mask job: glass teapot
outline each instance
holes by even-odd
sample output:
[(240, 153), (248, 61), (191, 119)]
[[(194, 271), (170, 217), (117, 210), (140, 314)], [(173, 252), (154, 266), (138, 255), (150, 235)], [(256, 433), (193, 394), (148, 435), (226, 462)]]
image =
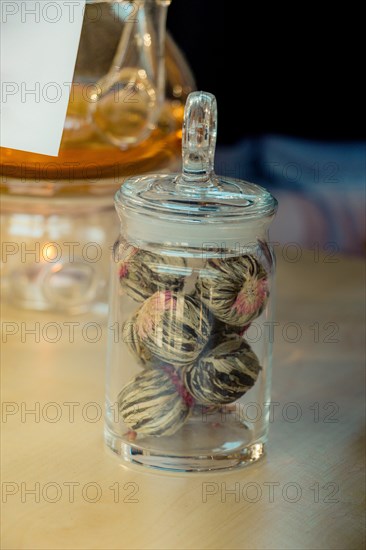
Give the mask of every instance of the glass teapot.
[(3, 189), (11, 192), (12, 186), (18, 186), (19, 175), (33, 185), (33, 191), (48, 179), (48, 191), (54, 180), (59, 183), (52, 188), (55, 195), (62, 188), (63, 192), (73, 192), (65, 182), (76, 183), (91, 190), (85, 180), (93, 180), (93, 187), (106, 184), (105, 177), (120, 180), (126, 175), (139, 173), (173, 166), (179, 157), (180, 138), (184, 104), (187, 96), (195, 86), (191, 72), (182, 55), (170, 36), (166, 36), (166, 16), (171, 0), (86, 0), (84, 20), (59, 157), (55, 158), (6, 149), (0, 149), (0, 166), (2, 174), (6, 176), (2, 182)]

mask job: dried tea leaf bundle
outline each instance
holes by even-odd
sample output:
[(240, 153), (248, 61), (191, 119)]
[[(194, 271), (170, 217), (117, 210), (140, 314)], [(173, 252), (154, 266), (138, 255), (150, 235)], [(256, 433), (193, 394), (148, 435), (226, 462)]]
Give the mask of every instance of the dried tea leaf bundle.
[(159, 436), (166, 436), (171, 435), (181, 428), (186, 421), (191, 411), (191, 400), (183, 391), (179, 391), (177, 380), (172, 374), (162, 369), (147, 369), (135, 377), (124, 387), (118, 396), (119, 411), (124, 422), (130, 429), (140, 434)]
[(215, 405), (231, 403), (237, 400), (253, 386), (257, 379), (261, 369), (258, 359), (245, 340), (241, 338), (233, 338), (222, 343), (204, 355), (194, 364), (185, 369), (184, 376), (184, 382), (187, 389), (199, 404), (208, 405)]
[(243, 327), (260, 315), (266, 304), (269, 295), (266, 271), (253, 255), (244, 255), (237, 257), (230, 257), (226, 259), (209, 259), (207, 263), (206, 274), (209, 269), (212, 275), (199, 278), (196, 285), (197, 291), (202, 301), (219, 320), (233, 326)]
[(176, 256), (170, 257), (144, 250), (131, 245), (124, 246), (119, 262), (119, 277), (121, 286), (132, 299), (139, 302), (143, 301), (159, 290), (168, 290), (177, 291), (182, 288), (184, 281), (184, 270), (186, 263), (184, 259)]
[(207, 309), (193, 298), (182, 293), (173, 293), (169, 291), (158, 291), (145, 301), (136, 313), (133, 334), (135, 339), (133, 345), (136, 350), (142, 347), (150, 351), (152, 355), (162, 363), (178, 366), (190, 364), (197, 358), (209, 340), (211, 329), (211, 323)]

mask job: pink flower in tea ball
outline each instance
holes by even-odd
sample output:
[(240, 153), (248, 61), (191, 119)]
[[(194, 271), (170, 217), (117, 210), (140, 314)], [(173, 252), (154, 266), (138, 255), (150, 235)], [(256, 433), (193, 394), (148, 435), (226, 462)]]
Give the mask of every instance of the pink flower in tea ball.
[(240, 316), (244, 314), (249, 316), (255, 313), (260, 309), (264, 302), (268, 293), (268, 288), (267, 279), (263, 278), (260, 279), (253, 277), (246, 280), (242, 288), (238, 294), (232, 307), (237, 311)]

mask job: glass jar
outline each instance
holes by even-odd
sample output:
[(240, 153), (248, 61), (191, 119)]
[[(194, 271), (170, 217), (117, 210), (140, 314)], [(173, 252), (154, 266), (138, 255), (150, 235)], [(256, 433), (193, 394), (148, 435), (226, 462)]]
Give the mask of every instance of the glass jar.
[[(190, 95), (186, 106), (183, 129), (183, 174), (144, 176), (127, 180), (116, 195), (115, 204), (121, 223), (121, 234), (113, 249), (110, 302), (110, 330), (107, 375), (105, 439), (110, 448), (127, 461), (165, 470), (195, 471), (231, 468), (257, 460), (263, 453), (268, 431), (271, 369), (271, 343), (266, 325), (271, 321), (272, 312), (274, 257), (268, 238), (268, 227), (276, 211), (277, 201), (260, 186), (238, 180), (217, 177), (213, 169), (216, 134), (216, 100), (211, 94), (198, 92)], [(253, 406), (258, 413), (253, 421)]]
[(1, 259), (0, 266), (1, 294), (4, 301), (17, 308), (44, 311), (57, 311), (69, 314), (78, 314), (88, 312), (106, 318), (107, 314), (109, 262), (110, 251), (108, 247), (111, 237), (117, 233), (115, 221), (111, 215), (110, 200), (109, 196), (97, 199), (85, 197), (60, 198), (34, 197), (21, 198), (8, 196), (2, 205), (2, 213), (0, 221), (1, 239)]
[[(1, 268), (3, 297), (18, 307), (33, 309), (75, 311), (91, 309), (103, 303), (106, 310), (109, 259), (106, 253), (94, 264), (85, 258), (85, 246), (91, 253), (93, 244), (104, 248), (118, 232), (118, 223), (112, 215), (113, 195), (128, 175), (175, 168), (180, 161), (181, 127), (185, 100), (194, 86), (193, 77), (179, 49), (165, 32), (166, 16), (170, 0), (87, 0), (75, 71), (59, 156), (54, 158), (0, 147), (0, 179), (2, 226), (2, 255)], [(44, 253), (51, 253), (50, 242), (55, 248), (51, 258), (61, 258), (63, 268), (56, 270), (59, 261), (49, 262)], [(77, 242), (74, 255), (70, 253), (69, 242)], [(22, 253), (34, 249), (35, 255)], [(51, 278), (53, 291), (48, 289)], [(48, 275), (51, 266), (53, 275)]]

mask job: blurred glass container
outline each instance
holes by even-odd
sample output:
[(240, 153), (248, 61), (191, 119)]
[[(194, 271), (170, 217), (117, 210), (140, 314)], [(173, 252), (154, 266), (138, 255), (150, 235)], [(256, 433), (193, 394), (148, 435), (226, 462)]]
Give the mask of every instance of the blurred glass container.
[[(111, 1), (87, 0), (79, 49), (59, 156), (49, 157), (0, 147), (2, 234), (1, 280), (3, 297), (18, 306), (32, 309), (77, 311), (88, 309), (100, 302), (106, 304), (108, 259), (103, 256), (94, 262), (85, 259), (82, 250), (101, 247), (112, 240), (119, 229), (111, 213), (113, 207), (112, 193), (123, 183), (126, 176), (175, 168), (180, 161), (181, 127), (185, 100), (195, 85), (190, 69), (171, 37), (166, 35), (166, 16), (170, 0), (133, 0)], [(47, 249), (50, 242), (58, 251), (54, 262), (45, 261), (42, 251)], [(69, 243), (74, 243), (75, 255), (70, 254)]]
[(2, 298), (16, 307), (37, 310), (49, 310), (75, 314), (91, 311), (102, 316), (107, 313), (108, 247), (109, 238), (115, 233), (115, 224), (111, 214), (109, 195), (98, 197), (83, 196), (42, 198), (38, 197), (16, 197), (9, 195), (2, 201), (1, 230), (1, 292)]

